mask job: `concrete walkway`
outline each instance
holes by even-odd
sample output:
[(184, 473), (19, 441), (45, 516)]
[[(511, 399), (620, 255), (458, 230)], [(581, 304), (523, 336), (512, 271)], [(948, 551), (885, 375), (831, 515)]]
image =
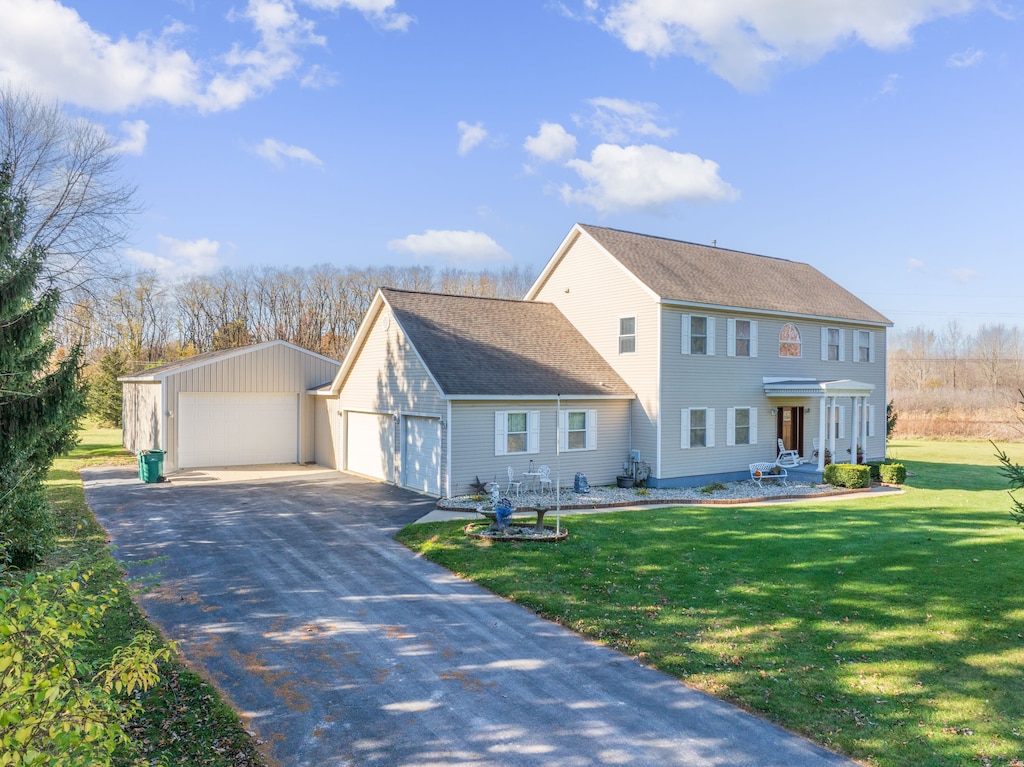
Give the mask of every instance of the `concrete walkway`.
[(340, 765), (474, 766), (489, 765), (689, 765), (818, 767), (854, 764), (798, 737), (689, 688), (618, 653), (585, 640), (418, 557), (393, 540), (394, 531), (430, 512), (432, 499), (329, 471), (259, 479), (142, 484), (129, 468), (109, 467), (82, 470), (88, 501), (134, 577), (158, 584), (139, 593), (139, 602), (167, 637), (179, 642), (183, 655), (222, 689), (277, 764), (316, 767)]

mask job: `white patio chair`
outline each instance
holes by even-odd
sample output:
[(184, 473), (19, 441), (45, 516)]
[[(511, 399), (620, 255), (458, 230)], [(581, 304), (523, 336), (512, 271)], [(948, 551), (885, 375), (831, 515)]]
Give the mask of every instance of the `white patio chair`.
[(779, 466), (784, 466), (791, 467), (800, 465), (802, 460), (798, 452), (792, 449), (786, 449), (782, 438), (777, 439), (779, 453), (776, 462)]
[(548, 493), (552, 492), (552, 481), (550, 475), (550, 468), (546, 465), (541, 465), (538, 469), (538, 479), (539, 491), (543, 492), (546, 485)]
[(511, 493), (514, 487), (514, 496), (518, 498), (520, 494), (522, 483), (522, 481), (518, 481), (514, 479), (514, 470), (512, 466), (508, 466), (507, 472), (508, 474), (508, 485), (506, 489), (506, 494)]
[(820, 442), (818, 438), (812, 438), (812, 444), (813, 450), (812, 454), (814, 458), (818, 457), (820, 449)]

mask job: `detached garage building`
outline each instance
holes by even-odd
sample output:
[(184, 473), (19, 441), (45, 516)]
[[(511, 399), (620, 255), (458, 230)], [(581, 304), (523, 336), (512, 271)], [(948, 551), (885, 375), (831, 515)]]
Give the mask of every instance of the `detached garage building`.
[(123, 385), (123, 444), (131, 452), (153, 449), (165, 450), (164, 472), (195, 467), (307, 462), (314, 460), (315, 441), (312, 397), (307, 392), (333, 380), (341, 363), (281, 340), (203, 354), (119, 379)]

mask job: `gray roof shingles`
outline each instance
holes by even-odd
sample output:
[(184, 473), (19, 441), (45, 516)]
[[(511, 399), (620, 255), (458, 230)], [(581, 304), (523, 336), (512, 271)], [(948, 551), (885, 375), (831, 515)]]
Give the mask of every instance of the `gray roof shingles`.
[(446, 395), (451, 396), (633, 396), (632, 390), (553, 304), (415, 292), (383, 288), (382, 293), (401, 326)]
[(890, 320), (808, 264), (601, 227), (583, 224), (579, 226), (660, 298), (710, 306), (719, 306), (892, 325)]

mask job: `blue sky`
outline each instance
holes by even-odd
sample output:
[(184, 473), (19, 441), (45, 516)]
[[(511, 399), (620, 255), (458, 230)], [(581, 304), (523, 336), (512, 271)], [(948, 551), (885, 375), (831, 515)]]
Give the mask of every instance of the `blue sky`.
[(898, 330), (920, 324), (939, 330), (954, 318), (970, 331), (982, 323), (1024, 326), (1022, 247), (1024, 240), (1024, 7), (1008, 0), (477, 0), (145, 0), (0, 0), (0, 80), (63, 101), (69, 110), (101, 125), (121, 147), (125, 176), (137, 184), (144, 207), (125, 258), (173, 278), (228, 266), (432, 264), (477, 269), (518, 265), (538, 272), (576, 220), (811, 263), (891, 318)]

